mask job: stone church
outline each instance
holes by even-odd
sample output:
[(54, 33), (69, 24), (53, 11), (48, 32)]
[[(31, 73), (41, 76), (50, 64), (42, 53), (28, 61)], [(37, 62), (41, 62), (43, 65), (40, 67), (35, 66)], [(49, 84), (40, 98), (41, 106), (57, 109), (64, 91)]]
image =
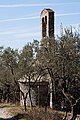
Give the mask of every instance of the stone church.
[[(32, 105), (34, 106), (38, 106), (36, 105), (41, 106), (45, 106), (46, 99), (48, 99), (48, 106), (52, 107), (50, 108), (54, 107), (52, 105), (53, 96), (52, 98), (52, 93), (48, 93), (50, 88), (51, 90), (52, 88), (52, 84), (47, 81), (44, 81), (36, 82), (34, 86), (34, 82), (32, 80), (30, 83), (31, 89), (31, 93)], [(54, 11), (50, 9), (44, 9), (41, 11), (40, 18), (41, 26), (40, 24), (41, 30), (41, 38), (43, 39), (47, 38), (51, 38), (54, 37)], [(21, 78), (19, 81), (20, 89), (24, 94), (25, 96), (28, 91), (28, 87), (29, 83), (25, 78), (25, 77)], [(21, 92), (20, 94), (20, 102), (22, 106), (24, 105), (23, 96)], [(29, 95), (27, 95), (26, 104), (28, 106), (30, 106), (30, 102)]]

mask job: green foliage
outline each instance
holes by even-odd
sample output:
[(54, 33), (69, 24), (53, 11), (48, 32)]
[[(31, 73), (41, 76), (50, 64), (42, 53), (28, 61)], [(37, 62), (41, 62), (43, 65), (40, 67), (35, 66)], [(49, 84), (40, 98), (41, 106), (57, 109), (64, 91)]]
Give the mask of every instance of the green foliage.
[[(60, 77), (64, 78), (67, 76), (70, 81), (70, 88), (80, 86), (80, 46), (80, 33), (75, 31), (73, 33), (72, 28), (70, 29), (65, 29), (65, 33), (62, 36), (58, 37), (55, 41), (55, 38), (45, 38), (40, 41), (34, 40), (33, 43), (29, 43), (23, 47), (23, 48), (21, 51), (15, 50), (9, 47), (5, 49), (2, 47), (0, 47), (0, 89), (6, 92), (7, 89), (6, 84), (6, 83), (10, 85), (10, 98), (11, 96), (13, 100), (15, 95), (15, 99), (17, 98), (18, 84), (18, 80), (22, 77), (26, 75), (27, 76), (29, 80), (34, 79), (34, 81), (37, 81), (37, 78), (43, 76), (43, 78), (49, 80), (53, 80), (54, 82), (54, 92), (56, 95), (59, 94), (61, 87), (60, 85), (61, 83)], [(36, 76), (35, 78), (33, 77)], [(68, 79), (67, 82), (68, 84)]]

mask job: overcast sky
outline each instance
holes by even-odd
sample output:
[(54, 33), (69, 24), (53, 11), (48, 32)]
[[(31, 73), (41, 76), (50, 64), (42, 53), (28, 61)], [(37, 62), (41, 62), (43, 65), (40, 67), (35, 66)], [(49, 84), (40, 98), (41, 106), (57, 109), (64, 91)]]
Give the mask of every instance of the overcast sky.
[(41, 37), (40, 32), (40, 12), (45, 8), (50, 8), (55, 11), (55, 33), (56, 35), (60, 33), (60, 25), (62, 22), (63, 26), (64, 27), (69, 26), (71, 25), (75, 27), (78, 27), (80, 23), (80, 0), (0, 0), (0, 46), (8, 47), (9, 45), (12, 48), (22, 49), (23, 46), (28, 42), (32, 42), (34, 38), (35, 39), (40, 40)]

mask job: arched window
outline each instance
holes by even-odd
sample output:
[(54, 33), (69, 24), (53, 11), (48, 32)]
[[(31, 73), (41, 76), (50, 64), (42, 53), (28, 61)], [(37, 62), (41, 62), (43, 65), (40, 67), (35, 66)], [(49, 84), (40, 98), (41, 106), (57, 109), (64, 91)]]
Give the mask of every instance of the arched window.
[(44, 22), (44, 16), (42, 19), (42, 25)]
[(47, 24), (47, 16), (45, 16), (45, 24)]

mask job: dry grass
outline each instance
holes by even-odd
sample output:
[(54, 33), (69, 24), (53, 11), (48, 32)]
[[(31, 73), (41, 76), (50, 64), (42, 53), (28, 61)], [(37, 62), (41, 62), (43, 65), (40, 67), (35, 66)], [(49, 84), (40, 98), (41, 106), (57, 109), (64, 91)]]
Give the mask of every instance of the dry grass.
[[(21, 105), (9, 104), (1, 104), (0, 106), (3, 108), (7, 108), (8, 112), (13, 116), (16, 116), (14, 117), (18, 119), (16, 120), (62, 120), (63, 117), (65, 113), (60, 111), (56, 111), (49, 108), (48, 109), (46, 113), (44, 108), (39, 108), (37, 107), (32, 109), (32, 110), (28, 108), (27, 109), (25, 113), (22, 107), (19, 106)], [(80, 120), (80, 116), (78, 114), (78, 119), (76, 120)], [(68, 116), (70, 116), (70, 113), (68, 113)]]
[(16, 107), (12, 106), (10, 107), (12, 108), (8, 109), (12, 116), (13, 115), (17, 117), (17, 119), (23, 120), (27, 119), (25, 120), (62, 120), (62, 119), (61, 115), (57, 112), (50, 109), (46, 110), (48, 111), (46, 113), (44, 108), (40, 108), (36, 107), (38, 108), (33, 108), (32, 110), (28, 108), (27, 109), (25, 113), (23, 109), (24, 108), (22, 108), (19, 106), (14, 106)]
[(18, 119), (16, 120), (26, 120), (24, 119), (29, 120), (61, 120), (61, 115), (57, 114), (59, 113), (55, 111), (54, 112), (50, 109), (49, 108), (47, 112), (46, 113), (44, 108), (40, 108), (36, 107), (38, 108), (33, 108), (32, 110), (28, 108), (27, 109), (25, 113), (23, 109), (23, 107), (22, 109), (19, 105), (11, 104), (1, 104), (1, 107), (5, 108), (6, 107), (8, 112), (13, 116), (16, 118)]

